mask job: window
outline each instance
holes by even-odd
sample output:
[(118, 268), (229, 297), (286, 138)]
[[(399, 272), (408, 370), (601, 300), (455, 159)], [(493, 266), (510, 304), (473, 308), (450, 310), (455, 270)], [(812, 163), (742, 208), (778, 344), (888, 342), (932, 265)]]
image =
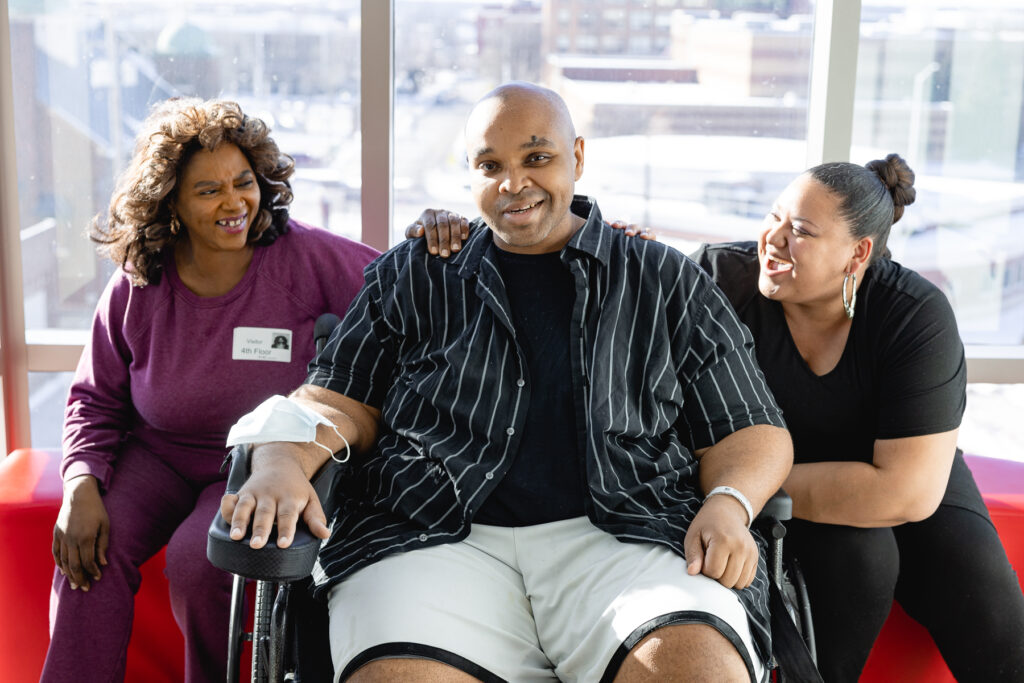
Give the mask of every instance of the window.
[[(359, 55), (359, 1), (346, 0), (322, 9), (318, 3), (274, 3), (228, 0), (207, 12), (181, 13), (177, 2), (98, 2), (71, 0), (59, 3), (8, 2), (14, 95), (25, 331), (29, 341), (47, 343), (68, 330), (87, 330), (98, 298), (115, 266), (100, 255), (84, 233), (92, 217), (105, 212), (118, 173), (127, 165), (142, 120), (155, 102), (171, 96), (223, 97), (239, 101), (245, 111), (267, 121), (280, 148), (296, 158), (294, 217), (360, 238)], [(32, 373), (28, 384), (34, 444), (54, 446), (58, 439), (69, 373)]]
[(609, 27), (615, 27), (620, 26), (624, 23), (626, 14), (625, 10), (619, 9), (605, 9), (602, 14), (602, 18), (605, 25)]
[(647, 55), (651, 54), (653, 44), (650, 36), (641, 34), (642, 35), (632, 35), (629, 39), (629, 53), (637, 55)]
[(615, 34), (606, 34), (601, 36), (600, 41), (601, 50), (602, 54), (606, 55), (619, 53), (623, 51), (624, 44), (624, 40), (622, 36)]
[[(820, 106), (808, 97), (815, 6), (846, 7), (844, 0), (752, 0), (736, 13), (738, 3), (713, 0), (395, 0), (385, 27), (367, 19), (388, 1), (229, 0), (183, 17), (174, 0), (65, 0), (59, 3), (6, 0), (14, 89), (0, 94), (13, 104), (17, 136), (1, 153), (16, 152), (20, 217), (0, 224), (0, 237), (20, 247), (22, 279), (15, 295), (5, 284), (1, 315), (23, 303), (25, 333), (0, 340), (4, 398), (18, 417), (31, 411), (34, 444), (56, 445), (62, 398), (95, 301), (111, 269), (82, 235), (90, 217), (102, 211), (149, 103), (172, 94), (223, 94), (271, 122), (279, 145), (297, 158), (295, 217), (358, 237), (365, 216), (359, 200), (373, 193), (393, 199), (392, 242), (427, 205), (474, 214), (467, 181), (460, 127), (473, 101), (494, 85), (514, 78), (548, 83), (568, 98), (587, 145), (587, 170), (578, 190), (599, 197), (604, 214), (650, 225), (667, 241), (686, 251), (701, 241), (747, 238), (755, 234), (766, 206), (787, 181), (808, 165), (809, 115)], [(894, 150), (904, 153), (918, 172), (918, 200), (897, 227), (890, 244), (897, 258), (932, 277), (954, 302), (969, 350), (972, 381), (1024, 382), (1024, 262), (1021, 232), (1023, 16), (1012, 3), (990, 1), (965, 9), (951, 0), (862, 0), (859, 20), (840, 25), (841, 34), (860, 33), (856, 83), (831, 83), (856, 93), (850, 159), (862, 162)], [(372, 131), (361, 146), (360, 111), (382, 120), (390, 113), (361, 101), (360, 85), (372, 64), (361, 64), (360, 44), (394, 30), (393, 138)], [(972, 385), (968, 413), (1018, 405), (1024, 385)], [(394, 151), (393, 184), (361, 177), (361, 164), (384, 148)], [(18, 343), (28, 350), (26, 361), (8, 364)], [(627, 12), (630, 16), (609, 26), (604, 12)], [(831, 119), (825, 138), (843, 137)], [(17, 443), (26, 444), (28, 431), (18, 428)], [(833, 52), (837, 40), (820, 37)]]
[(216, 13), (193, 13), (183, 21), (172, 3), (120, 3), (115, 12), (110, 4), (79, 1), (45, 6), (44, 11), (21, 11), (12, 3), (10, 16), (13, 66), (19, 80), (15, 97), (26, 328), (87, 328), (97, 298), (113, 268), (83, 235), (91, 217), (105, 212), (114, 181), (131, 156), (133, 140), (152, 103), (170, 96), (224, 97), (237, 99), (247, 111), (267, 120), (281, 149), (296, 158), (294, 215), (359, 236), (359, 196), (358, 157), (358, 2), (334, 3), (332, 11), (296, 7), (287, 12), (272, 5), (236, 1), (221, 3)]
[(1024, 145), (1024, 17), (1019, 8), (990, 2), (968, 8), (949, 3), (923, 4), (906, 0), (864, 9), (861, 25), (851, 159), (862, 163), (892, 151), (902, 154), (916, 172), (917, 200), (894, 227), (889, 244), (895, 258), (925, 275), (945, 292), (956, 310), (961, 335), (966, 343), (1016, 345), (1024, 343)]
[(634, 9), (630, 14), (629, 19), (630, 27), (635, 30), (642, 30), (651, 28), (653, 24), (653, 13), (649, 10), (644, 10)]
[[(989, 347), (1024, 359), (1024, 225), (1024, 65), (1024, 20), (1019, 3), (963, 3), (899, 1), (864, 4), (861, 18), (851, 159), (862, 163), (895, 151), (905, 157), (916, 173), (917, 198), (894, 228), (888, 243), (895, 259), (927, 276), (948, 296), (955, 310), (960, 334), (968, 346), (969, 367), (978, 368)], [(1022, 459), (1020, 422), (1015, 419), (1024, 403), (1024, 384), (971, 384), (959, 442), (963, 450), (997, 457)], [(1005, 381), (997, 370), (985, 381)]]
[[(587, 140), (587, 170), (578, 188), (601, 199), (603, 214), (633, 220), (655, 227), (664, 239), (687, 249), (702, 241), (751, 237), (775, 194), (804, 166), (812, 22), (809, 15), (797, 15), (786, 20), (761, 21), (680, 11), (679, 25), (663, 33), (668, 45), (665, 56), (652, 54), (653, 39), (647, 34), (626, 36), (621, 25), (576, 25), (575, 54), (564, 54), (563, 34), (543, 22), (576, 5), (570, 0), (551, 0), (547, 14), (537, 2), (532, 12), (514, 4), (500, 11), (489, 2), (451, 4), (447, 12), (417, 13), (415, 0), (396, 0), (396, 74), (420, 69), (423, 87), (416, 93), (397, 92), (395, 114), (395, 240), (425, 206), (440, 206), (474, 214), (465, 167), (461, 124), (473, 101), (498, 84), (512, 78), (547, 83), (572, 102), (577, 125)], [(615, 3), (592, 3), (606, 21), (624, 23), (625, 12)], [(428, 39), (446, 48), (442, 51), (423, 43), (420, 53), (410, 48)], [(631, 14), (650, 17), (650, 10), (633, 9)]]

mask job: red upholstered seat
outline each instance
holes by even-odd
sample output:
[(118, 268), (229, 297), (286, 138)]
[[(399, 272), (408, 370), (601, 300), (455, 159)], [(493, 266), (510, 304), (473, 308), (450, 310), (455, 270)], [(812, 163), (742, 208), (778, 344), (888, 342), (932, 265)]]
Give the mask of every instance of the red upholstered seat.
[[(931, 683), (954, 683), (954, 679), (926, 630), (895, 605), (870, 656), (861, 679), (861, 683), (886, 683), (892, 681), (916, 681)], [(967, 455), (966, 461), (976, 480), (1012, 565), (1024, 588), (1024, 463)]]
[[(0, 659), (3, 669), (0, 679), (7, 681), (36, 681), (40, 675), (48, 643), (48, 602), (54, 565), (51, 554), (52, 532), (62, 497), (62, 488), (58, 470), (59, 452), (34, 449), (16, 450), (0, 462), (0, 611)], [(128, 651), (126, 680), (130, 682), (175, 683), (183, 680), (184, 643), (171, 613), (164, 570), (165, 563), (162, 550), (142, 567), (142, 585), (137, 596), (133, 632)]]

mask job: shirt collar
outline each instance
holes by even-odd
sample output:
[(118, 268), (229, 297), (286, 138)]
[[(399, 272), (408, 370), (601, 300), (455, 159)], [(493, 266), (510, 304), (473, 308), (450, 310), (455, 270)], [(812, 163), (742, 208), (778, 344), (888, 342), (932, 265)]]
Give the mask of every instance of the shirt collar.
[(605, 266), (609, 262), (611, 245), (611, 231), (604, 224), (601, 213), (594, 199), (584, 195), (575, 195), (572, 202), (571, 209), (573, 213), (585, 219), (585, 223), (569, 240), (566, 247), (585, 253), (597, 259)]
[[(603, 264), (607, 264), (610, 256), (611, 238), (610, 232), (604, 227), (601, 213), (595, 200), (584, 195), (574, 195), (570, 210), (576, 215), (585, 218), (585, 224), (571, 236), (563, 251), (570, 249), (595, 257)], [(468, 279), (478, 274), (481, 260), (493, 246), (492, 233), (482, 218), (476, 218), (472, 223), (471, 235), (461, 251), (451, 258), (451, 262), (459, 264), (459, 276)]]

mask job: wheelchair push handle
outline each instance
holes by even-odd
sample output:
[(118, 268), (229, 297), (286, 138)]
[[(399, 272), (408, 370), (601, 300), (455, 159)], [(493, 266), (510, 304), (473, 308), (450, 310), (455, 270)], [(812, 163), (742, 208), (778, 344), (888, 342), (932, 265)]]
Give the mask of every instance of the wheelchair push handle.
[(314, 342), (317, 355), (322, 351), (331, 334), (340, 322), (340, 318), (336, 315), (331, 313), (326, 313), (319, 316), (316, 321), (314, 327)]
[(759, 519), (766, 519), (776, 521), (786, 521), (792, 519), (792, 499), (781, 487), (764, 505), (758, 516)]

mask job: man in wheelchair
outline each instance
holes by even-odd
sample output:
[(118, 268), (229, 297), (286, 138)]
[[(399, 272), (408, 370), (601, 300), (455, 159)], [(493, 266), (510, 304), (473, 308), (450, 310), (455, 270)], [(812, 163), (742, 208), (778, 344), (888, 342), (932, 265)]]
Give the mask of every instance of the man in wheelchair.
[[(236, 495), (225, 495), (221, 511), (237, 541), (252, 523), (252, 547), (262, 547), (277, 524), (277, 545), (288, 546), (300, 515), (324, 543), (314, 574), (318, 592), (329, 602), (331, 647), (337, 681), (652, 680), (762, 681), (770, 648), (764, 540), (748, 529), (754, 515), (783, 482), (792, 461), (791, 441), (754, 358), (751, 338), (717, 288), (697, 266), (666, 245), (630, 238), (604, 224), (594, 200), (573, 193), (583, 171), (584, 146), (560, 97), (535, 85), (512, 82), (489, 93), (471, 112), (465, 130), (473, 193), (482, 216), (463, 247), (448, 261), (430, 254), (423, 240), (408, 240), (367, 267), (365, 285), (296, 393), (260, 407), (236, 425), (240, 438), (253, 442), (252, 475)], [(308, 478), (330, 457), (346, 461), (338, 489), (338, 512), (329, 526)]]

